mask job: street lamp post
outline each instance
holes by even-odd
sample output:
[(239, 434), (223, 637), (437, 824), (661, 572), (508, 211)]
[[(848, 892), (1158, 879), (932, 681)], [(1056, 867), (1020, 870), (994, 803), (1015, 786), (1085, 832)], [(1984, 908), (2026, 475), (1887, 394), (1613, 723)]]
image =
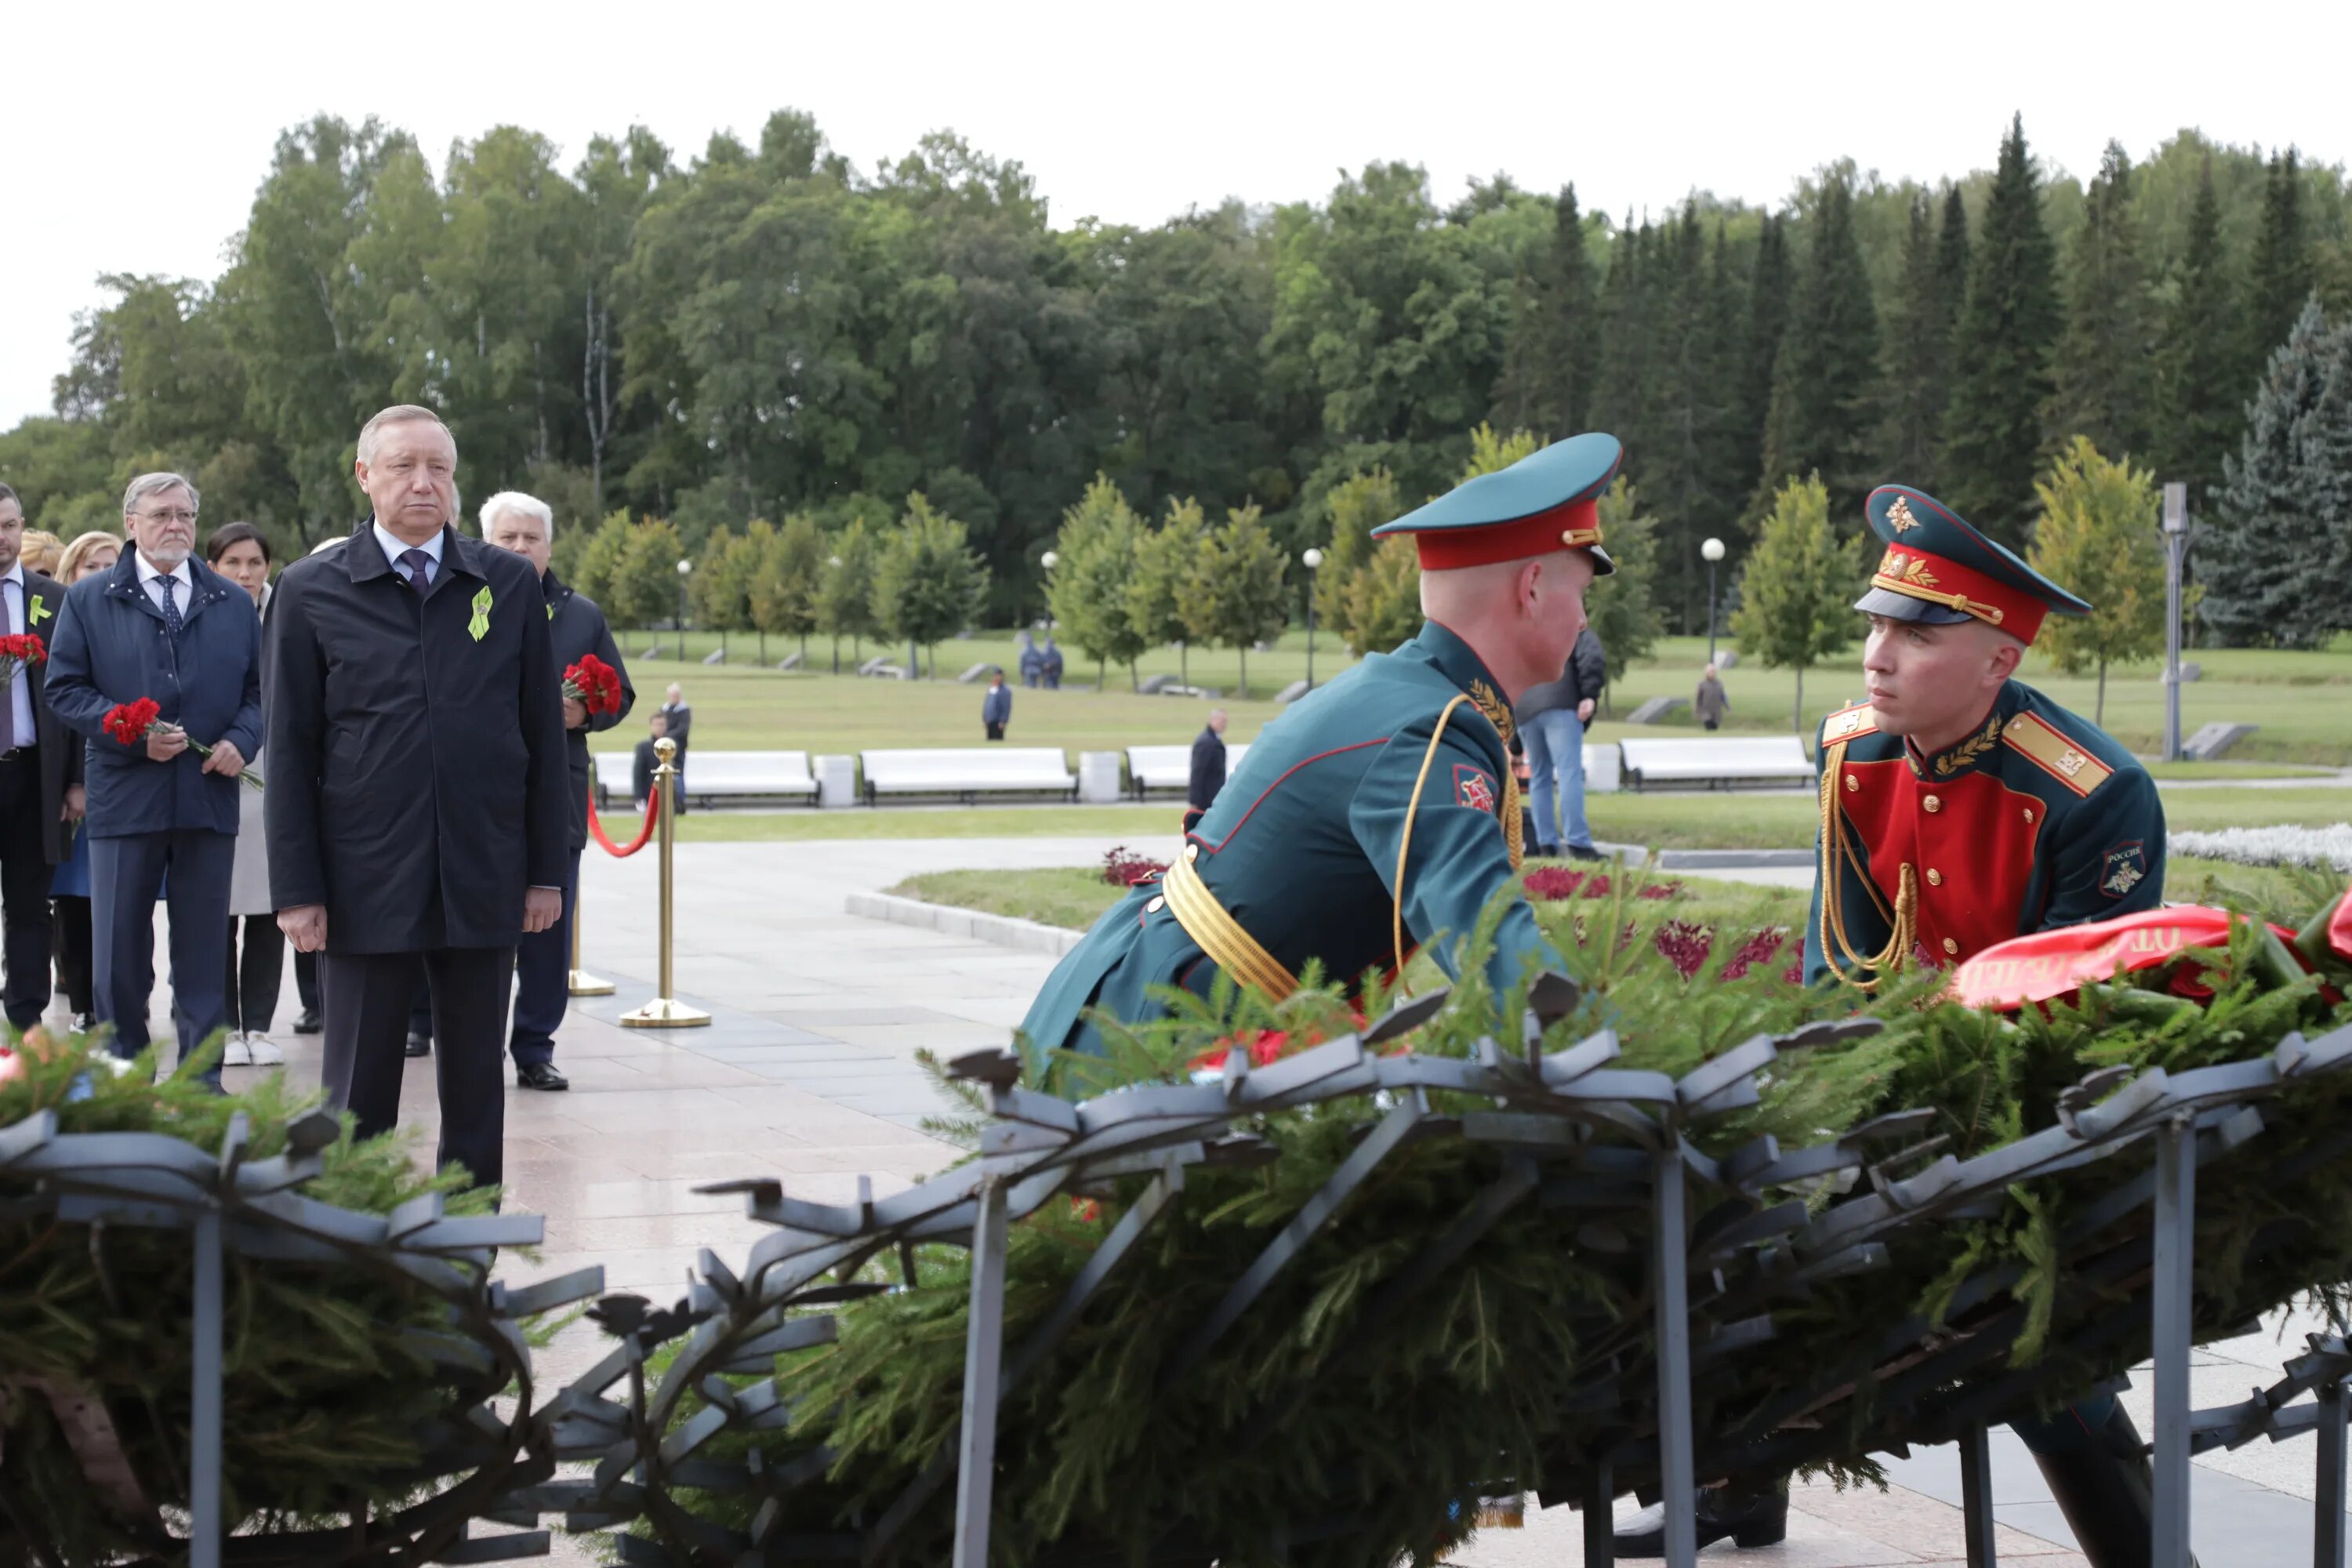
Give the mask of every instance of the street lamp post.
[(692, 570), (692, 563), (689, 559), (682, 558), (677, 561), (676, 568), (678, 577), (677, 657), (681, 664), (685, 659), (684, 637), (688, 616), (688, 580)]
[(1324, 553), (1318, 548), (1310, 547), (1302, 552), (1301, 560), (1307, 572), (1307, 639), (1306, 684), (1311, 692), (1314, 686), (1314, 661), (1316, 622), (1316, 574), (1324, 562)]
[(1717, 570), (1727, 551), (1720, 539), (1709, 537), (1701, 544), (1701, 553), (1709, 569), (1709, 596), (1707, 619), (1709, 648), (1707, 662), (1711, 665), (1715, 663), (1717, 649)]
[(2167, 482), (2162, 490), (2161, 531), (2167, 552), (2167, 649), (2165, 676), (2166, 705), (2163, 756), (2168, 763), (2181, 760), (2180, 689), (2183, 584), (2185, 556), (2190, 536), (2185, 482)]

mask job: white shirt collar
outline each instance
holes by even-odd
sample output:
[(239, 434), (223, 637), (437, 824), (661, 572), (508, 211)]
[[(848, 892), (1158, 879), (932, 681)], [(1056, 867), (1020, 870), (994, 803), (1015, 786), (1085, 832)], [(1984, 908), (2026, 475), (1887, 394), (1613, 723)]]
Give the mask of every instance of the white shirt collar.
[(185, 586), (193, 587), (192, 574), (185, 557), (168, 574), (159, 571), (143, 553), (133, 550), (139, 581), (143, 584), (159, 577), (169, 575)]
[(421, 545), (411, 546), (385, 529), (379, 521), (372, 524), (374, 536), (391, 565), (396, 570), (400, 567), (402, 554), (410, 548), (421, 549), (436, 566), (441, 563), (445, 531), (437, 531)]
[(0, 581), (13, 582), (22, 590), (26, 585), (25, 573), (20, 557), (18, 562), (15, 563), (5, 573), (0, 573)]

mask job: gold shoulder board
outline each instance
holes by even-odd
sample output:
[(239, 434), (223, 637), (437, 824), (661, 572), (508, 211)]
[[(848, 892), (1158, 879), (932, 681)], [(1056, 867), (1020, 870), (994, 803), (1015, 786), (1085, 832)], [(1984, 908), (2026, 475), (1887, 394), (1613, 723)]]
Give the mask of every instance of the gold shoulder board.
[(2087, 796), (2112, 775), (2112, 769), (2070, 740), (2045, 721), (2032, 713), (2021, 713), (2009, 721), (2003, 732), (2003, 742), (2030, 760), (2079, 796)]
[(1879, 727), (1874, 710), (1865, 702), (1832, 714), (1826, 720), (1822, 737), (1823, 746), (1876, 732)]

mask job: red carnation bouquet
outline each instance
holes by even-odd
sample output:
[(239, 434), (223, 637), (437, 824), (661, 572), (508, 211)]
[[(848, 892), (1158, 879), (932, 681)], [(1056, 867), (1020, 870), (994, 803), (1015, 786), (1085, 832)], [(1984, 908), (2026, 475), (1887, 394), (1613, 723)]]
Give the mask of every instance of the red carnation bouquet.
[(27, 632), (0, 637), (0, 688), (12, 680), (18, 668), (46, 662), (45, 643), (38, 635)]
[[(102, 727), (110, 736), (126, 747), (141, 745), (151, 732), (158, 731), (185, 734), (177, 725), (160, 720), (160, 707), (153, 699), (142, 697), (131, 702), (116, 704), (102, 720)], [(239, 779), (259, 790), (265, 783), (259, 773), (249, 768), (240, 770)], [(188, 739), (189, 748), (206, 760), (212, 756), (214, 747)]]
[(589, 715), (617, 713), (622, 706), (622, 687), (619, 675), (612, 667), (591, 653), (566, 668), (563, 674), (562, 694), (565, 699), (580, 702)]

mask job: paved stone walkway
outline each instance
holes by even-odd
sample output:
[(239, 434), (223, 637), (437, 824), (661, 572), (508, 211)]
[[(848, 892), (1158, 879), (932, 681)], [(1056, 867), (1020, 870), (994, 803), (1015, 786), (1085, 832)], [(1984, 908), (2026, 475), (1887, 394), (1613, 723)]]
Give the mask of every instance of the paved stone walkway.
[[(697, 1194), (696, 1185), (743, 1175), (781, 1175), (789, 1193), (820, 1201), (849, 1201), (862, 1172), (886, 1193), (945, 1166), (957, 1153), (919, 1129), (942, 1106), (914, 1056), (1005, 1043), (1053, 961), (971, 941), (845, 915), (849, 893), (884, 889), (919, 869), (1086, 865), (1119, 841), (1142, 853), (1172, 853), (1173, 832), (1165, 842), (1107, 837), (689, 845), (679, 847), (678, 994), (715, 1014), (711, 1027), (654, 1032), (621, 1029), (614, 1020), (652, 994), (656, 921), (653, 854), (621, 862), (593, 850), (584, 868), (585, 964), (620, 985), (618, 995), (577, 1004), (556, 1057), (573, 1086), (563, 1095), (509, 1089), (509, 1204), (547, 1215), (546, 1247), (536, 1258), (511, 1258), (504, 1272), (517, 1285), (601, 1261), (611, 1290), (637, 1290), (665, 1303), (681, 1295), (698, 1247), (739, 1258), (763, 1230), (740, 1215), (741, 1199)], [(1890, 1491), (1799, 1488), (1789, 1542), (1765, 1552), (1709, 1553), (1759, 1568), (1958, 1563), (1963, 1556), (1955, 1457), (1931, 1450), (1890, 1464)], [(2197, 1472), (2197, 1545), (2204, 1568), (2258, 1568), (2308, 1558), (2312, 1444), (2202, 1459)], [(2053, 1568), (2082, 1563), (2027, 1457), (2002, 1433), (1995, 1454), (2004, 1559)], [(1459, 1561), (1476, 1568), (1564, 1568), (1580, 1561), (1578, 1519), (1566, 1509), (1531, 1515), (1525, 1531), (1490, 1532)], [(2278, 1360), (2297, 1347), (2261, 1341), (2210, 1347), (2200, 1354), (2198, 1400), (2215, 1404), (2276, 1378)], [(603, 1353), (593, 1329), (576, 1324), (543, 1357), (550, 1385), (578, 1373)], [(430, 1062), (410, 1062), (403, 1110), (427, 1142), (436, 1116)], [(317, 1081), (317, 1041), (281, 1034), (297, 1082)], [(560, 1537), (556, 1563), (594, 1560)], [(279, 1026), (293, 1013), (290, 972)], [(1731, 873), (1781, 883), (1785, 874)]]

